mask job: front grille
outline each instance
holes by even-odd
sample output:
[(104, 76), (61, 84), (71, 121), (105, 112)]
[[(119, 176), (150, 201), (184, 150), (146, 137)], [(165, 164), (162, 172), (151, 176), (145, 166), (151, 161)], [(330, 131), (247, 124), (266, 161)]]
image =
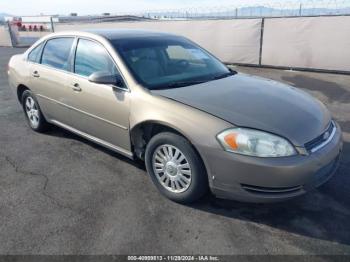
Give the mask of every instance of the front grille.
[(249, 192), (253, 193), (274, 195), (289, 194), (299, 192), (297, 191), (301, 190), (302, 186), (284, 187), (264, 187), (249, 185), (245, 184), (241, 184), (242, 188)]
[[(327, 129), (320, 135), (314, 139), (308, 142), (304, 145), (306, 150), (309, 152), (314, 152), (316, 151), (323, 146), (323, 144), (325, 145), (327, 141), (328, 141), (335, 130), (335, 124), (331, 121)], [(329, 135), (326, 135), (327, 134)]]

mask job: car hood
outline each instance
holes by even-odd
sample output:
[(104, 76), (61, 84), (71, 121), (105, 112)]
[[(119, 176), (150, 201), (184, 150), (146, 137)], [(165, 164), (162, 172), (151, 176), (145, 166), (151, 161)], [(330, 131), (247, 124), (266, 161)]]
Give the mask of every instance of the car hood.
[(323, 104), (306, 93), (291, 86), (274, 81), (240, 73), (229, 77), (196, 85), (177, 88), (150, 91), (154, 94), (162, 96), (182, 103), (206, 112), (231, 123), (236, 126), (252, 128), (267, 131), (279, 135), (288, 139), (297, 146), (301, 146), (320, 135), (327, 127), (331, 118), (329, 112)]

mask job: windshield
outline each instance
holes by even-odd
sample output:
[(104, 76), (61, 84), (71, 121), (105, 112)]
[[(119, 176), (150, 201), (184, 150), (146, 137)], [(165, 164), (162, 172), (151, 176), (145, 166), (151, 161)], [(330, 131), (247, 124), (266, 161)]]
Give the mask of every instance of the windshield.
[(200, 83), (228, 76), (232, 74), (227, 67), (207, 52), (185, 38), (180, 37), (156, 36), (158, 37), (146, 38), (119, 39), (110, 42), (114, 46), (137, 81), (147, 88), (152, 89), (173, 88)]

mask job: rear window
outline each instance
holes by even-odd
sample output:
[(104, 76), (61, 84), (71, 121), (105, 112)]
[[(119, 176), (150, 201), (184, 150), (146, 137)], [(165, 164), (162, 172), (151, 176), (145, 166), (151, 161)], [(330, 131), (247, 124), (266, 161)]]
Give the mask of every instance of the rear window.
[(69, 58), (74, 38), (70, 38), (66, 37), (67, 38), (58, 38), (52, 39), (48, 41), (47, 42), (44, 48), (42, 59), (41, 63), (58, 69), (67, 70), (69, 69)]

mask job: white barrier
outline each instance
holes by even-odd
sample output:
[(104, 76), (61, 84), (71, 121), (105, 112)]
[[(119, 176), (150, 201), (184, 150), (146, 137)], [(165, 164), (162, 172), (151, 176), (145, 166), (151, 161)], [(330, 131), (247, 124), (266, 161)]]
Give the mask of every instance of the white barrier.
[(265, 19), (262, 50), (262, 65), (282, 67), (301, 68), (346, 71), (350, 72), (350, 16), (340, 16), (336, 17), (311, 17), (289, 18), (277, 18)]
[[(55, 24), (55, 31), (76, 30), (103, 28), (122, 28), (145, 29), (167, 32), (185, 36), (198, 43), (225, 62), (230, 63), (258, 65), (280, 67), (312, 69), (341, 71), (350, 73), (350, 16), (336, 16), (334, 17), (308, 17), (286, 18), (265, 18), (263, 32), (262, 28), (262, 19), (207, 20), (203, 21), (166, 21), (132, 22), (83, 23), (70, 24), (60, 23)], [(261, 31), (264, 37), (261, 42)]]
[(55, 31), (92, 29), (99, 28), (115, 28), (144, 29), (162, 31), (185, 36), (199, 44), (214, 54), (223, 61), (248, 64), (259, 64), (260, 37), (261, 33), (261, 23), (262, 19), (238, 19), (236, 20), (216, 20), (194, 21), (166, 21), (144, 22), (122, 22), (78, 24), (55, 24)]
[(12, 45), (11, 38), (9, 30), (6, 26), (0, 26), (0, 46), (4, 46), (11, 47)]

